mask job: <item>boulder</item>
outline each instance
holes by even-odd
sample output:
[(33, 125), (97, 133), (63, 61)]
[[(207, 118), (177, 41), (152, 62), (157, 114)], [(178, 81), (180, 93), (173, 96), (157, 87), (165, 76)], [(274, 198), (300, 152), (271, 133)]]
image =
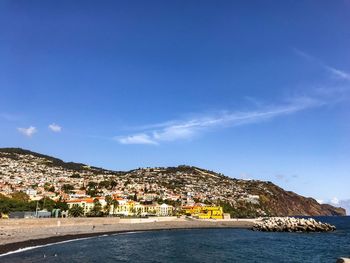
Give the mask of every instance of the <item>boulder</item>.
[(345, 258), (341, 257), (343, 258), (338, 258), (336, 262), (337, 263), (350, 263), (350, 258)]
[(256, 231), (283, 232), (322, 232), (335, 231), (336, 227), (327, 223), (318, 222), (312, 218), (308, 219), (301, 218), (287, 217), (274, 217), (270, 218), (265, 218), (261, 221), (254, 224), (252, 230)]

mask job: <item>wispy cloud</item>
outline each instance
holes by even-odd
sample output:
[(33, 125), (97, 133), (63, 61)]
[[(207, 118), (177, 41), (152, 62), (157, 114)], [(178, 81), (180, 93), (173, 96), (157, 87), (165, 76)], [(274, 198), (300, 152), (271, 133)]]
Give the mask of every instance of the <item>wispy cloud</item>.
[(331, 73), (332, 76), (342, 80), (345, 80), (350, 81), (350, 73), (344, 71), (334, 67), (327, 65), (326, 63), (319, 59), (307, 53), (296, 48), (293, 48), (294, 52), (300, 56), (310, 61), (316, 62), (319, 65), (325, 70), (330, 73)]
[(349, 80), (350, 82), (350, 74), (344, 71), (331, 67), (327, 65), (323, 64), (323, 67), (333, 74), (336, 77), (340, 79), (347, 80)]
[[(287, 104), (278, 106), (271, 106), (263, 109), (251, 111), (246, 111), (224, 112), (209, 116), (204, 116), (183, 121), (170, 121), (163, 123), (149, 125), (141, 127), (142, 131), (136, 134), (116, 137), (117, 141), (123, 144), (158, 144), (162, 142), (189, 139), (201, 132), (211, 129), (237, 126), (251, 124), (269, 120), (278, 117), (291, 114), (314, 107), (320, 106), (324, 103), (322, 101), (306, 97), (302, 97), (293, 100)], [(149, 129), (145, 129), (146, 126)]]
[(22, 134), (28, 137), (32, 137), (32, 135), (34, 135), (37, 131), (37, 129), (33, 126), (31, 126), (27, 128), (17, 128), (18, 131)]
[(56, 132), (56, 133), (61, 132), (62, 128), (62, 127), (54, 123), (52, 125), (51, 123), (48, 127), (51, 131)]
[(142, 134), (138, 134), (121, 137), (115, 137), (114, 139), (118, 141), (119, 143), (124, 144), (152, 144), (154, 145), (158, 143), (156, 141), (152, 139), (152, 137), (144, 133), (140, 133)]
[(4, 119), (8, 121), (15, 121), (19, 118), (18, 117), (12, 114), (6, 113), (0, 113), (0, 118)]
[[(270, 120), (284, 116), (294, 114), (309, 109), (332, 104), (347, 99), (350, 88), (347, 81), (344, 86), (344, 81), (350, 80), (350, 74), (346, 72), (330, 66), (318, 59), (298, 49), (293, 49), (296, 53), (310, 61), (315, 62), (325, 70), (331, 74), (333, 82), (329, 85), (328, 84), (321, 87), (314, 88), (309, 96), (301, 96), (290, 99), (278, 104), (267, 106), (263, 103), (255, 98), (246, 97), (246, 100), (253, 102), (255, 110), (237, 111), (226, 111), (204, 116), (182, 120), (171, 120), (160, 123), (150, 124), (131, 129), (129, 131), (135, 131), (123, 136), (119, 136), (115, 138), (119, 143), (126, 144), (143, 144), (156, 145), (165, 142), (180, 140), (187, 140), (192, 138), (200, 133), (213, 129), (231, 127), (252, 124)], [(338, 82), (334, 82), (334, 76), (337, 80), (341, 80), (341, 86)]]

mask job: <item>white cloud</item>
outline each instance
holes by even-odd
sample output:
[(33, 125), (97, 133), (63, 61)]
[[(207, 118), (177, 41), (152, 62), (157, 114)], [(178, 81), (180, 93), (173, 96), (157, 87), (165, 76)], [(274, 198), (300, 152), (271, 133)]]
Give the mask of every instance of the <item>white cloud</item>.
[(324, 204), (324, 200), (320, 199), (316, 199), (316, 201), (320, 204)]
[(152, 139), (149, 135), (145, 134), (137, 134), (135, 135), (128, 136), (122, 137), (115, 137), (114, 139), (118, 141), (119, 143), (124, 144), (152, 144), (154, 145), (158, 143)]
[(344, 200), (340, 200), (339, 202), (339, 206), (345, 209), (346, 209), (347, 216), (348, 215), (350, 215), (350, 199), (346, 199)]
[(48, 127), (51, 131), (56, 132), (61, 132), (62, 128), (62, 127), (54, 123), (52, 125), (51, 123)]
[(331, 204), (335, 205), (339, 205), (339, 199), (337, 197), (333, 197), (331, 200)]
[(301, 97), (290, 101), (287, 105), (270, 107), (258, 110), (252, 111), (222, 112), (215, 115), (204, 116), (182, 121), (172, 121), (139, 127), (143, 130), (141, 134), (130, 135), (117, 137), (118, 141), (123, 144), (157, 144), (163, 141), (171, 141), (189, 139), (201, 132), (215, 128), (220, 128), (251, 124), (269, 120), (277, 117), (294, 113), (310, 108), (320, 106), (324, 103), (322, 101), (306, 97)]
[(193, 136), (195, 132), (195, 129), (189, 125), (186, 124), (184, 125), (179, 124), (181, 125), (171, 125), (159, 131), (154, 131), (152, 135), (153, 139), (159, 141), (172, 141), (180, 139), (187, 139)]
[(35, 127), (31, 126), (27, 128), (18, 128), (18, 131), (24, 135), (28, 137), (30, 137), (37, 132), (37, 129)]
[(323, 202), (326, 203), (330, 204), (337, 207), (345, 208), (344, 209), (346, 210), (346, 214), (349, 215), (350, 215), (350, 199), (344, 199), (340, 200), (336, 197), (331, 198), (333, 199), (326, 201), (328, 202)]

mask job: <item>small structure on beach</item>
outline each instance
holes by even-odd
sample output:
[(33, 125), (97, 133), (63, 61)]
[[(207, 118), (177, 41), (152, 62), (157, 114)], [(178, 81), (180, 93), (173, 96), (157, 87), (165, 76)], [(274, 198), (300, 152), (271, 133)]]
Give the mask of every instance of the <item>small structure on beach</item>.
[(9, 214), (9, 218), (34, 218), (36, 217), (35, 212), (27, 211), (18, 211), (14, 212), (10, 212)]
[(51, 212), (50, 212), (45, 209), (43, 210), (37, 211), (35, 217), (40, 218), (50, 218), (51, 216)]
[(9, 218), (9, 214), (7, 213), (0, 213), (0, 219), (8, 219)]

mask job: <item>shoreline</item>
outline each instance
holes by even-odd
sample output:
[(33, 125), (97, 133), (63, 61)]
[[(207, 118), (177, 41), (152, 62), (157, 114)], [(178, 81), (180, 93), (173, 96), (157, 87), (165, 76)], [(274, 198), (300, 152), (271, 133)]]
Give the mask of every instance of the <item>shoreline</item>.
[(32, 247), (48, 245), (66, 241), (73, 241), (77, 239), (99, 237), (97, 236), (120, 234), (134, 232), (159, 231), (185, 230), (190, 229), (210, 229), (225, 228), (248, 229), (252, 227), (256, 220), (247, 219), (215, 220), (199, 220), (168, 217), (170, 218), (134, 219), (104, 218), (82, 218), (48, 219), (12, 219), (4, 221), (0, 221), (1, 230), (0, 241), (0, 257), (10, 252), (14, 252), (18, 250)]

